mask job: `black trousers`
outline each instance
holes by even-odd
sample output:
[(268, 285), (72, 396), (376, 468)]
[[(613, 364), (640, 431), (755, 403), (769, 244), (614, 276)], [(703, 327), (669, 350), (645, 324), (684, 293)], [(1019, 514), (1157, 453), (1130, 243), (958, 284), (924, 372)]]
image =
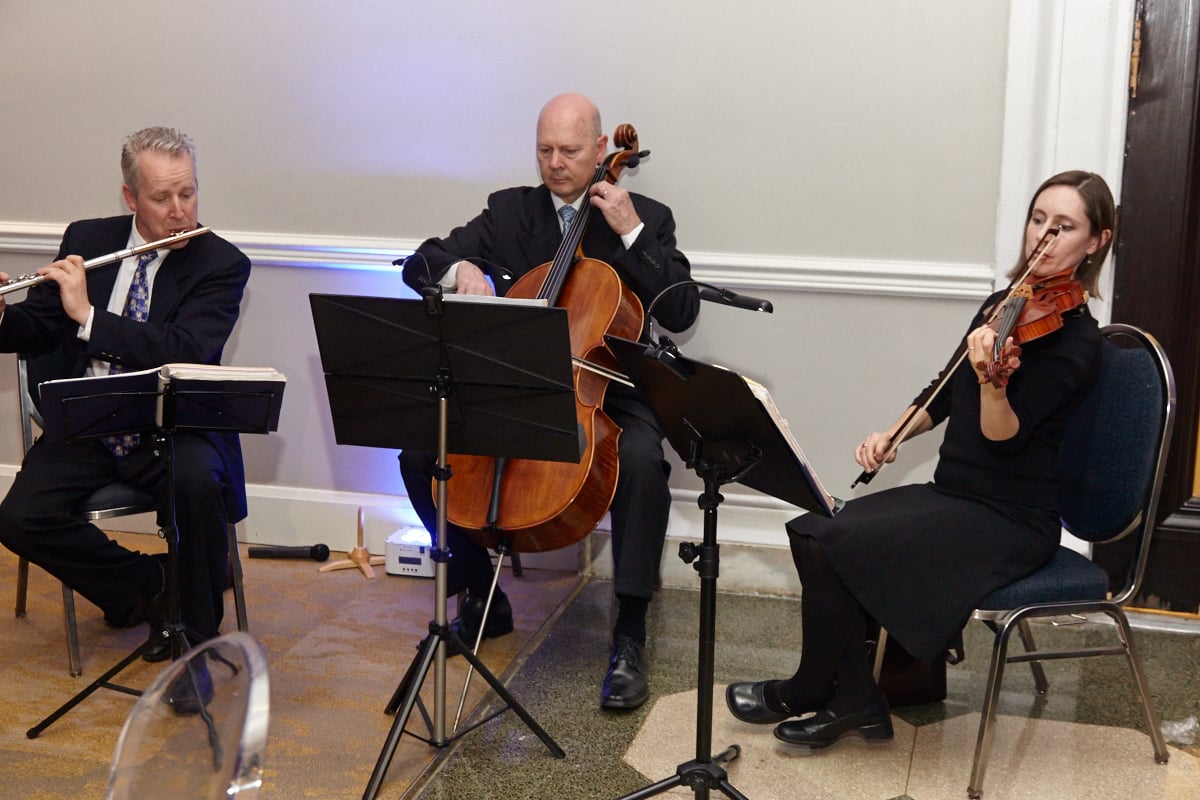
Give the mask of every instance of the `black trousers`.
[[(650, 600), (657, 585), (670, 508), (669, 465), (664, 458), (663, 434), (652, 414), (638, 396), (611, 385), (604, 410), (622, 430), (618, 445), (619, 478), (610, 510), (615, 593)], [(483, 588), (490, 583), (492, 568), (486, 549), (472, 541), (462, 529), (447, 523), (446, 544), (452, 555), (447, 570), (449, 595), (471, 587)], [(436, 531), (436, 511), (432, 490), (433, 472), (437, 455), (422, 451), (405, 450), (400, 455), (401, 474), (410, 500), (427, 530)], [(453, 491), (453, 477), (447, 486)]]
[[(110, 539), (102, 530), (72, 513), (96, 489), (118, 480), (152, 492), (159, 501), (159, 525), (164, 526), (167, 503), (167, 466), (147, 436), (140, 446), (127, 456), (117, 460), (101, 442), (53, 443), (40, 439), (30, 448), (7, 496), (0, 503), (0, 544), (46, 570), (103, 610), (106, 620), (116, 623), (126, 619), (139, 599), (159, 584), (161, 569), (148, 555), (129, 550)], [(210, 638), (217, 635), (223, 612), (223, 597), (228, 559), (226, 490), (229, 480), (218, 451), (200, 434), (180, 432), (173, 436), (176, 520), (179, 540), (179, 595), (183, 621), (200, 636)]]

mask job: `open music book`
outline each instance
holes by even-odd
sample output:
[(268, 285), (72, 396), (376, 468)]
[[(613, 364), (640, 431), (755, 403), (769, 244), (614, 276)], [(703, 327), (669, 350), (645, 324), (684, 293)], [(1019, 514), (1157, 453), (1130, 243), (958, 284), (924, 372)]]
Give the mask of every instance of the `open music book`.
[(793, 435), (787, 420), (778, 410), (767, 388), (753, 379), (745, 376), (741, 376), (751, 392), (771, 418), (776, 427), (787, 443), (792, 454), (802, 466), (804, 476), (814, 494), (827, 514), (832, 515), (840, 506), (840, 502), (830, 495)]
[(213, 431), (266, 432), (276, 428), (286, 376), (269, 367), (242, 367), (186, 363), (172, 363), (151, 369), (42, 382), (38, 387), (44, 434), (52, 439), (71, 440), (164, 428)]
[(835, 515), (843, 504), (827, 492), (764, 385), (727, 368), (685, 358), (669, 340), (651, 346), (609, 335), (604, 339), (653, 410), (671, 445), (690, 467), (699, 462), (712, 473), (721, 472), (721, 479), (739, 483), (796, 506), (828, 516)]

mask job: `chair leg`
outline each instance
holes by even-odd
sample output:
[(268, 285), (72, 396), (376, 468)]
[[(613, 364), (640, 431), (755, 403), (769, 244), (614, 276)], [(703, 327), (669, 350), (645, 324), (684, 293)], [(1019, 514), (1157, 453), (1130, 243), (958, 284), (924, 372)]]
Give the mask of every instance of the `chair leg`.
[[(1041, 661), (1030, 661), (1029, 664), (1034, 678), (1037, 693), (1043, 696), (1048, 693), (1049, 684)], [(1027, 620), (1021, 619), (1018, 625), (1018, 631), (1024, 647), (1027, 653), (1036, 652), (1037, 648), (1033, 638), (1032, 631)]]
[[(82, 673), (74, 598), (74, 593), (66, 584), (62, 584), (62, 590), (64, 610), (64, 623), (68, 654), (69, 672), (72, 677), (79, 677)], [(26, 617), (29, 565), (27, 559), (20, 558), (18, 564), (15, 617)]]
[(515, 552), (511, 554), (511, 564), (512, 572), (514, 577), (521, 577), (523, 574), (523, 568), (521, 562), (520, 554)]
[(78, 677), (82, 674), (82, 670), (78, 638), (76, 611), (73, 591), (67, 584), (63, 583), (62, 590), (69, 665), (71, 677)]
[(26, 616), (26, 602), (27, 596), (29, 564), (25, 558), (20, 558), (18, 563), (17, 584), (15, 611), (15, 615), (17, 618)]
[(1013, 623), (1007, 622), (997, 630), (990, 664), (988, 678), (980, 714), (980, 721), (971, 773), (966, 795), (973, 800), (978, 800), (982, 795), (982, 787), (987, 768), (999, 695), (1006, 663), (1008, 643), (1013, 627)]
[(235, 524), (231, 523), (227, 526), (229, 568), (231, 573), (233, 587), (238, 630), (242, 632), (248, 632), (248, 619), (243, 584), (243, 574), (239, 551)]
[(1132, 633), (1126, 616), (1119, 611), (1109, 611), (1108, 614), (1116, 623), (1124, 647), (1127, 663), (1142, 705), (1148, 732), (1152, 742), (1156, 763), (1167, 764), (1169, 757), (1142, 663), (1133, 640)]

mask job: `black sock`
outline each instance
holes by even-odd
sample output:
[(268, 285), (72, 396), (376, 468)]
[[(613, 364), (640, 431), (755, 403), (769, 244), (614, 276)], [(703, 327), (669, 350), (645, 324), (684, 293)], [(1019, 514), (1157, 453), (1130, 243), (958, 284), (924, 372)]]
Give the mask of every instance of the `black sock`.
[(618, 611), (617, 618), (613, 631), (614, 640), (620, 637), (630, 638), (640, 645), (644, 645), (646, 640), (646, 616), (649, 603), (648, 599), (624, 595), (617, 595)]

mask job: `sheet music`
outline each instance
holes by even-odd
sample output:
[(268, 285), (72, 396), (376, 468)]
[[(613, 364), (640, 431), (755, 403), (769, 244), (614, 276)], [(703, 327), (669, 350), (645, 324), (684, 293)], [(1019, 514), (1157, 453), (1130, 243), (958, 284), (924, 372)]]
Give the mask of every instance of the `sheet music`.
[(70, 384), (98, 381), (135, 385), (142, 387), (146, 385), (146, 376), (157, 376), (157, 384), (160, 389), (165, 386), (173, 379), (189, 380), (248, 381), (286, 381), (286, 376), (269, 367), (245, 367), (187, 363), (169, 363), (156, 368), (74, 378), (55, 379), (38, 384), (39, 395), (46, 386), (69, 388)]
[(783, 436), (792, 452), (804, 467), (812, 489), (831, 511), (839, 505), (837, 500), (827, 491), (792, 433), (788, 422), (778, 410), (767, 388), (749, 377), (740, 376), (749, 388), (754, 396), (768, 413)]
[(470, 295), (451, 293), (445, 293), (442, 300), (453, 302), (478, 303), (505, 303), (530, 307), (548, 307), (548, 300), (544, 298), (520, 298), (492, 295)]
[(249, 381), (286, 381), (286, 376), (270, 367), (249, 367), (214, 365), (190, 363), (170, 363), (151, 371), (160, 373), (160, 384), (164, 385), (174, 379), (188, 380)]
[[(239, 367), (193, 363), (170, 363), (156, 368), (46, 381), (38, 384), (38, 393), (42, 400), (43, 431), (60, 435), (93, 436), (144, 430), (150, 421), (159, 428), (164, 425), (164, 396), (168, 387), (185, 387), (185, 398), (177, 400), (176, 415), (185, 419), (177, 424), (195, 429), (259, 432), (259, 428), (276, 423), (286, 377), (271, 367)], [(196, 426), (195, 416), (207, 412), (202, 429)], [(185, 402), (188, 406), (180, 413), (179, 406)], [(200, 397), (221, 399), (200, 401)], [(74, 410), (68, 419), (68, 407)]]

